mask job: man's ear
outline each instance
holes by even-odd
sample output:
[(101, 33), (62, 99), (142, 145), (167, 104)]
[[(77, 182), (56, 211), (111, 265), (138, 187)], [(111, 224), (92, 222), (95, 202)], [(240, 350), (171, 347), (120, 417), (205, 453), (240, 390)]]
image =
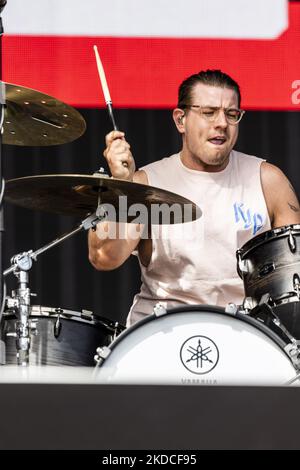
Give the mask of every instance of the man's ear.
[(173, 119), (177, 128), (180, 133), (183, 133), (185, 129), (184, 126), (184, 120), (185, 114), (183, 110), (178, 108), (175, 108), (173, 112)]

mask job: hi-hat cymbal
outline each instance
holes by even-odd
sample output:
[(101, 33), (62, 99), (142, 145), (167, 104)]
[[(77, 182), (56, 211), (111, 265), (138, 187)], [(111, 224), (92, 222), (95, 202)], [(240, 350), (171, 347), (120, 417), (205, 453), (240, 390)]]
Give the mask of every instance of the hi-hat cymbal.
[[(5, 197), (6, 201), (25, 208), (63, 215), (74, 215), (83, 218), (89, 214), (95, 212), (100, 202), (115, 209), (115, 213), (108, 211), (108, 220), (114, 220), (131, 221), (135, 219), (141, 214), (143, 218), (143, 223), (164, 224), (189, 222), (195, 220), (201, 216), (201, 211), (198, 206), (186, 198), (165, 190), (137, 183), (120, 180), (99, 175), (56, 174), (58, 175), (45, 175), (31, 176), (8, 180), (5, 186)], [(158, 212), (160, 207), (162, 211)]]
[(2, 140), (4, 144), (9, 144), (23, 146), (46, 146), (62, 144), (73, 141), (82, 135), (87, 127), (84, 119), (79, 112), (70, 106), (50, 96), (35, 90), (12, 84), (0, 82), (3, 88), (2, 93), (5, 103), (5, 109)]

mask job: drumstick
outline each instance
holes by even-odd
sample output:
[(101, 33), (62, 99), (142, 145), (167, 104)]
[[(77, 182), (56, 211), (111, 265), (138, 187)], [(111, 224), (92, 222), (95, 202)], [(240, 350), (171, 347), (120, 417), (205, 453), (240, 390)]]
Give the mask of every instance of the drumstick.
[[(110, 118), (113, 125), (113, 128), (116, 132), (118, 129), (117, 125), (116, 125), (113, 113), (112, 102), (105, 75), (104, 69), (99, 55), (97, 46), (95, 45), (94, 44), (94, 49), (96, 60), (99, 76), (102, 87), (103, 92), (105, 101), (107, 106)], [(125, 160), (122, 164), (125, 168), (128, 168), (128, 164)]]
[(105, 101), (108, 109), (109, 115), (113, 125), (114, 130), (118, 130), (118, 128), (115, 122), (114, 116), (113, 113), (112, 102), (105, 75), (104, 69), (99, 55), (97, 46), (95, 44), (93, 47), (94, 49), (96, 60), (99, 76), (102, 87), (103, 92)]

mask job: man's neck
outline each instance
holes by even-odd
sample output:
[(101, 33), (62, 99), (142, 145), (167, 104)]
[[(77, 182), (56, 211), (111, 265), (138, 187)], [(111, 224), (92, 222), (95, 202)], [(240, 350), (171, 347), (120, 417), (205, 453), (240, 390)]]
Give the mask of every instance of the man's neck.
[(183, 165), (190, 169), (198, 171), (213, 173), (219, 172), (224, 170), (227, 166), (229, 162), (230, 157), (230, 153), (221, 164), (215, 164), (211, 165), (206, 163), (198, 157), (191, 155), (192, 154), (187, 155), (187, 154), (183, 149), (180, 153), (180, 158)]

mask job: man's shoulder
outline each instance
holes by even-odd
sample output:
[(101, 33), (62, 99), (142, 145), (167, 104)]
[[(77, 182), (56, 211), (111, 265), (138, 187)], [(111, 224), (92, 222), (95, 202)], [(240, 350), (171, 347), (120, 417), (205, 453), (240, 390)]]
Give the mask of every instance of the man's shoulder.
[(179, 154), (178, 153), (172, 155), (150, 163), (139, 168), (139, 170), (145, 170), (143, 171), (151, 170), (155, 170), (164, 168), (174, 164), (178, 159), (179, 158)]
[(251, 174), (256, 174), (260, 171), (262, 164), (266, 162), (266, 159), (234, 150), (231, 153), (233, 165), (239, 173), (241, 172), (248, 175)]
[(233, 151), (231, 153), (234, 159), (237, 160), (245, 162), (245, 161), (261, 163), (267, 160), (264, 158), (258, 157), (254, 155), (250, 154), (246, 154), (246, 153), (235, 150), (231, 150)]
[(261, 168), (262, 182), (270, 182), (272, 185), (277, 184), (287, 179), (285, 175), (281, 169), (275, 165), (264, 161), (262, 164)]

